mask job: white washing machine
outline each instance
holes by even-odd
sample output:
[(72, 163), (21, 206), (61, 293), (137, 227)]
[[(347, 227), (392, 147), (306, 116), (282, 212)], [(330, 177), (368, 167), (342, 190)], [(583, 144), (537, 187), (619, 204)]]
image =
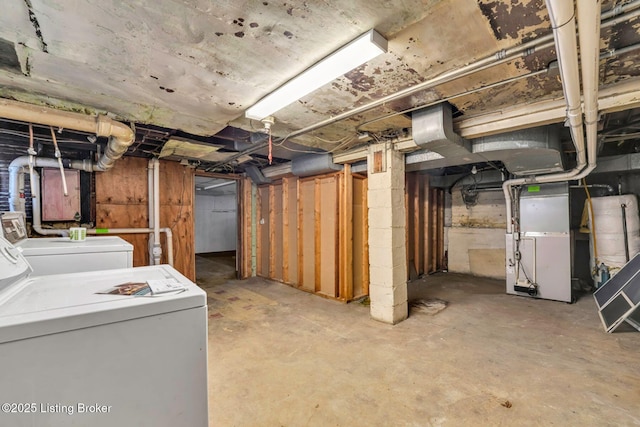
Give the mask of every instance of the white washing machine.
[(33, 269), (33, 276), (115, 269), (133, 267), (133, 245), (116, 236), (101, 236), (99, 237), (87, 237), (85, 241), (75, 242), (63, 237), (43, 238), (28, 238), (15, 243), (16, 248), (22, 249), (22, 253)]
[(133, 245), (116, 236), (87, 237), (85, 241), (79, 242), (63, 237), (35, 238), (27, 238), (23, 214), (19, 212), (6, 212), (1, 214), (2, 232), (5, 238), (11, 243), (18, 247), (33, 269), (32, 276), (70, 273), (133, 267)]
[(152, 426), (206, 426), (208, 418), (207, 375), (207, 317), (206, 294), (192, 282), (168, 265), (33, 277), (29, 276), (31, 269), (19, 250), (0, 237), (0, 367), (0, 425), (23, 426), (110, 426), (119, 425)]

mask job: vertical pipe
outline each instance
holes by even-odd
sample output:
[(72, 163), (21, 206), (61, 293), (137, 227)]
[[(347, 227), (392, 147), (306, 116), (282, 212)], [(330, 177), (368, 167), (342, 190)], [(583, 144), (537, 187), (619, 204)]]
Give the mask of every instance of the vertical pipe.
[(62, 163), (61, 153), (58, 146), (56, 137), (55, 132), (52, 126), (50, 126), (50, 130), (52, 137), (53, 142), (55, 149), (55, 157), (57, 160), (61, 176), (62, 183), (64, 196), (68, 196), (68, 192), (64, 167)]
[(252, 180), (251, 185), (251, 276), (254, 277), (257, 275), (257, 211), (257, 186)]
[(160, 212), (159, 179), (159, 160), (155, 157), (153, 160), (153, 179), (154, 225), (154, 246), (153, 250), (154, 260), (154, 264), (159, 265), (161, 262), (162, 249), (160, 243)]
[(630, 258), (629, 251), (629, 245), (627, 231), (626, 209), (626, 204), (621, 204), (622, 214), (622, 221), (624, 237), (624, 246), (625, 252), (626, 262), (629, 262)]
[[(153, 159), (149, 159), (147, 170), (148, 174), (148, 194), (148, 225), (149, 229), (154, 230), (154, 181), (153, 170), (154, 166)], [(152, 231), (149, 235), (148, 243), (149, 265), (154, 265), (153, 247), (155, 242), (154, 237), (155, 235)]]

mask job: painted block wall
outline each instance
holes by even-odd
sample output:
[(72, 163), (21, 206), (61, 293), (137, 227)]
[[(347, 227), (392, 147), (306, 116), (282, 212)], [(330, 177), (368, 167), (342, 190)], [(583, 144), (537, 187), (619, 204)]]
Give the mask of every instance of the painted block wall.
[(210, 195), (202, 195), (196, 194), (195, 203), (195, 235), (196, 253), (235, 251), (237, 246), (237, 207), (236, 194)]
[(445, 224), (446, 246), (448, 253), (448, 271), (498, 279), (506, 279), (505, 264), (505, 234), (506, 230), (505, 207), (505, 201), (502, 191), (483, 191), (479, 193), (477, 204), (468, 208), (463, 201), (459, 187), (455, 187), (450, 194), (445, 194), (450, 202), (450, 209), (445, 210)]

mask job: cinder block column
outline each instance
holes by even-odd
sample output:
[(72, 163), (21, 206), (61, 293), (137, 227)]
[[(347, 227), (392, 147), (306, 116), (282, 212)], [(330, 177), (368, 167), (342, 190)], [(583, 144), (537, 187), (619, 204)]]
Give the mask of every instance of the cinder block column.
[(384, 143), (370, 146), (368, 157), (368, 228), (370, 283), (370, 312), (372, 318), (386, 323), (395, 324), (407, 318), (408, 314), (407, 297), (407, 274), (405, 240), (405, 168), (404, 155), (394, 150), (391, 144)]

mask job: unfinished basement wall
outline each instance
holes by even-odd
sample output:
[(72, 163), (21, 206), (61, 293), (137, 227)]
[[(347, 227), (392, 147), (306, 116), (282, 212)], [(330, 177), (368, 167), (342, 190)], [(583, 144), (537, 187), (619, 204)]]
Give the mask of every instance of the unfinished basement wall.
[[(148, 211), (148, 189), (147, 174), (148, 160), (142, 158), (126, 157), (117, 161), (112, 169), (106, 172), (96, 173), (96, 228), (147, 228), (149, 224)], [(160, 228), (171, 228), (173, 235), (174, 267), (189, 279), (195, 282), (194, 195), (194, 170), (176, 162), (160, 161)], [(134, 246), (133, 266), (149, 266), (148, 233), (119, 235)], [(163, 250), (161, 263), (167, 263), (166, 235), (161, 232), (161, 243)]]
[[(348, 301), (368, 294), (369, 279), (368, 266), (366, 177), (351, 173), (348, 164), (342, 172), (303, 178), (289, 176), (257, 188), (255, 200), (255, 254), (257, 275), (282, 282), (297, 288), (331, 298)], [(249, 255), (246, 247), (252, 244), (251, 228), (251, 186), (245, 181), (242, 186), (243, 211), (241, 240), (244, 248), (242, 265), (246, 275), (249, 266), (246, 259)]]
[(447, 229), (448, 271), (500, 279), (506, 279), (505, 262), (505, 254), (506, 210), (503, 192), (482, 190), (478, 194), (477, 204), (471, 206), (464, 203), (460, 187), (456, 186), (451, 191), (451, 222)]
[(208, 195), (196, 194), (195, 201), (195, 254), (216, 252), (235, 251), (237, 244), (237, 208), (236, 193), (232, 194)]
[(434, 188), (429, 185), (429, 175), (422, 175), (416, 172), (406, 173), (405, 189), (406, 233), (407, 279), (413, 279), (423, 274), (433, 273), (446, 268), (446, 262), (444, 240), (444, 191), (440, 188)]

